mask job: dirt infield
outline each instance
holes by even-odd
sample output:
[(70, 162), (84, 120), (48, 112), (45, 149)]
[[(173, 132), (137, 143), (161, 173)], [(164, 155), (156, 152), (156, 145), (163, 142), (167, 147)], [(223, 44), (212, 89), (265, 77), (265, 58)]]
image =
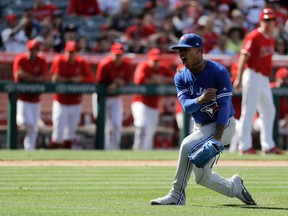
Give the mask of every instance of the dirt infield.
[[(171, 166), (175, 167), (177, 164), (177, 160), (4, 160), (0, 162), (0, 167), (9, 166), (29, 167), (46, 166), (61, 166), (92, 167), (135, 167), (140, 166), (138, 167), (153, 166), (160, 166), (167, 167)], [(228, 167), (241, 167), (239, 166), (246, 167), (288, 167), (288, 160), (276, 160), (272, 161), (262, 160), (221, 160), (217, 162), (217, 166)]]

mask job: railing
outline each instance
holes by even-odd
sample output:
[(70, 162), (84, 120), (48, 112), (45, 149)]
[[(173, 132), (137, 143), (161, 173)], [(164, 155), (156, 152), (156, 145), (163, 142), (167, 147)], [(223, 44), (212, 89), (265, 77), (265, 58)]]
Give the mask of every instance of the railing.
[[(0, 81), (0, 92), (6, 92), (9, 96), (8, 109), (7, 142), (7, 148), (12, 149), (16, 149), (17, 139), (16, 112), (17, 94), (18, 92), (27, 93), (51, 93), (55, 92), (62, 93), (76, 93), (91, 94), (96, 92), (98, 95), (97, 108), (98, 106), (97, 128), (95, 132), (95, 140), (94, 145), (95, 149), (104, 149), (104, 138), (105, 116), (105, 109), (106, 89), (104, 85), (90, 84), (77, 84), (59, 83), (55, 84), (51, 83), (17, 83), (17, 84), (11, 81)], [(135, 85), (127, 85), (119, 89), (114, 93), (125, 94), (135, 94), (158, 95), (176, 95), (176, 90), (174, 85), (147, 85), (143, 86)], [(277, 140), (278, 132), (278, 109), (279, 97), (288, 97), (288, 88), (280, 88), (278, 89), (273, 89), (274, 102), (276, 107), (276, 114), (274, 130), (274, 140)], [(181, 139), (189, 134), (189, 116), (185, 114), (183, 129), (180, 134)], [(240, 94), (235, 94), (236, 97), (240, 97)]]
[[(55, 92), (62, 93), (78, 93), (87, 94), (98, 93), (98, 103), (97, 128), (95, 138), (95, 144), (94, 142), (95, 149), (104, 149), (104, 138), (105, 116), (105, 109), (106, 89), (104, 85), (88, 84), (75, 84), (59, 83), (55, 84), (51, 83), (24, 83), (15, 83), (11, 81), (0, 81), (0, 92), (4, 92), (8, 93), (9, 97), (8, 107), (7, 144), (7, 148), (16, 149), (17, 137), (16, 112), (17, 94), (18, 92), (27, 93), (51, 93)], [(135, 94), (158, 95), (176, 95), (176, 88), (172, 85), (167, 86), (161, 85), (150, 85), (144, 86), (128, 85), (121, 88), (114, 93), (123, 94)]]

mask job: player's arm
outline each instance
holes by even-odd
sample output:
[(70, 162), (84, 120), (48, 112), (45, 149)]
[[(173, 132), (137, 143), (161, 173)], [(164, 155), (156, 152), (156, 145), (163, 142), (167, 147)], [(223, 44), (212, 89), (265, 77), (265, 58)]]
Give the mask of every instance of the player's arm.
[(223, 133), (227, 125), (230, 113), (230, 108), (231, 96), (225, 96), (225, 97), (218, 99), (217, 98), (217, 103), (219, 106), (219, 111), (216, 126), (214, 135), (214, 139), (219, 140), (220, 142)]
[(40, 62), (41, 62), (40, 66), (40, 70), (38, 74), (34, 77), (36, 79), (33, 81), (38, 82), (45, 82), (47, 78), (47, 75), (48, 67), (47, 63), (45, 59), (40, 58)]
[(52, 82), (68, 82), (68, 79), (58, 74), (52, 74), (51, 78)]
[(78, 75), (76, 76), (72, 76), (67, 79), (68, 82), (75, 83), (80, 83), (82, 81), (83, 77), (82, 75)]
[(96, 72), (95, 77), (96, 83), (105, 83), (106, 78), (105, 74), (106, 76), (105, 69), (105, 65), (103, 61), (103, 60), (98, 63)]
[(146, 69), (146, 65), (143, 63), (139, 63), (136, 67), (134, 75), (134, 83), (138, 85), (149, 84), (153, 84), (153, 78), (151, 78), (145, 74)]
[(239, 92), (241, 89), (242, 82), (242, 78), (246, 63), (249, 57), (250, 56), (246, 53), (241, 53), (239, 57), (238, 63), (237, 74), (236, 78), (233, 85), (235, 90)]
[(123, 78), (115, 78), (112, 83), (110, 83), (107, 87), (108, 92), (112, 93), (117, 90), (117, 89), (125, 84), (125, 82)]
[(197, 98), (197, 103), (199, 104), (203, 104), (216, 99), (216, 95), (217, 89), (213, 88), (207, 88), (209, 89), (205, 89), (201, 95)]
[(134, 83), (137, 84), (141, 85), (152, 84), (160, 84), (162, 83), (162, 79), (163, 75), (157, 74), (152, 73), (149, 68), (147, 64), (144, 62), (138, 64), (135, 70), (134, 77)]
[(117, 77), (113, 79), (112, 86), (113, 84), (115, 89), (116, 89), (125, 85), (129, 84), (131, 79), (132, 71), (133, 66), (132, 66), (131, 62), (125, 61), (123, 61), (123, 65), (125, 72), (124, 74), (121, 74)]
[(22, 65), (25, 63), (23, 63), (23, 59), (19, 56), (17, 56), (14, 61), (13, 66), (13, 73), (14, 79), (17, 83), (18, 82), (28, 81), (29, 75), (29, 74), (22, 69)]
[(61, 67), (60, 69), (61, 65), (60, 67), (61, 63), (61, 60), (59, 56), (57, 56), (53, 62), (50, 69), (51, 81), (54, 82), (66, 82), (68, 81), (67, 78), (64, 77), (60, 75)]
[(220, 141), (226, 127), (226, 125), (222, 124), (218, 124), (217, 122), (216, 126), (214, 136), (213, 138)]
[(18, 81), (29, 82), (44, 82), (45, 80), (45, 76), (41, 76), (41, 75), (36, 76), (33, 74), (31, 74), (24, 70), (20, 67), (17, 72), (16, 74), (16, 78)]
[(82, 74), (77, 76), (72, 76), (69, 81), (75, 83), (83, 82), (84, 83), (90, 83), (94, 82), (94, 76), (92, 70), (90, 66), (87, 62), (83, 61), (82, 63), (81, 61), (82, 67)]
[(155, 74), (150, 77), (147, 77), (144, 82), (143, 84), (161, 84), (162, 82), (163, 76), (158, 74)]
[(215, 131), (214, 135), (214, 139), (216, 139), (220, 141), (223, 133), (228, 123), (230, 115), (231, 115), (231, 107), (232, 89), (232, 85), (230, 80), (230, 76), (227, 70), (224, 74), (220, 74), (217, 84), (217, 92), (218, 92), (216, 97), (217, 103), (219, 107), (219, 111), (217, 119)]
[(16, 79), (21, 82), (22, 80), (22, 82), (25, 81), (32, 81), (32, 77), (29, 73), (25, 72), (22, 68), (18, 68), (20, 69), (16, 72)]
[(123, 61), (124, 66), (125, 74), (122, 74), (121, 76), (114, 78), (112, 83), (108, 86), (108, 91), (112, 92), (117, 90), (119, 88), (130, 83), (132, 72), (133, 67), (131, 63), (131, 62), (126, 61), (128, 62)]
[(243, 44), (238, 61), (237, 70), (237, 75), (235, 80), (233, 84), (235, 91), (238, 92), (241, 90), (242, 84), (242, 79), (245, 66), (247, 62), (250, 57), (251, 56), (255, 55), (256, 50), (258, 50), (254, 47), (258, 47), (260, 45), (255, 38), (252, 38), (248, 36), (244, 41)]
[(32, 75), (28, 73), (23, 70), (19, 70), (21, 71), (18, 71), (18, 79), (23, 81), (32, 82), (43, 82), (47, 79), (46, 78), (45, 76), (38, 76)]
[(178, 99), (180, 102), (184, 111), (185, 112), (191, 114), (197, 111), (201, 108), (201, 106), (198, 102), (198, 98), (191, 98), (190, 91), (189, 87), (185, 86), (186, 85), (182, 83), (182, 80), (179, 72), (175, 74), (174, 79), (175, 86), (177, 91), (177, 95)]

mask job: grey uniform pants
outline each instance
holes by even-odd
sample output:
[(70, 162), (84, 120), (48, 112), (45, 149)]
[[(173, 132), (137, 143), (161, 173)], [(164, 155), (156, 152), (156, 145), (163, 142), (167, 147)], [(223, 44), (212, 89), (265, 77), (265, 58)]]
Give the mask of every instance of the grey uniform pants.
[[(185, 202), (186, 198), (185, 191), (186, 187), (192, 171), (193, 169), (195, 176), (195, 181), (199, 184), (211, 189), (224, 195), (231, 197), (235, 196), (236, 192), (233, 182), (220, 176), (216, 173), (212, 171), (212, 167), (214, 163), (216, 158), (212, 158), (208, 164), (203, 168), (199, 168), (194, 165), (189, 161), (188, 156), (192, 148), (193, 148), (212, 138), (215, 131), (216, 123), (211, 123), (204, 126), (200, 126), (196, 124), (193, 130), (193, 133), (188, 136), (182, 141), (179, 153), (179, 157), (178, 164), (173, 184), (169, 194), (174, 198), (176, 203), (180, 203)], [(228, 145), (230, 142), (235, 132), (235, 121), (234, 117), (231, 117), (227, 126), (222, 136), (221, 141), (224, 145)]]

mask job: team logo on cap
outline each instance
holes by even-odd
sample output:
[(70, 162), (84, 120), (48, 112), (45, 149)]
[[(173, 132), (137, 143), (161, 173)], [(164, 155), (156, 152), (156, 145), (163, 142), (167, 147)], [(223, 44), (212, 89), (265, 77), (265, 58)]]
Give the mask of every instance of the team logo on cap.
[(180, 41), (182, 41), (188, 39), (188, 35), (183, 35), (180, 39)]

